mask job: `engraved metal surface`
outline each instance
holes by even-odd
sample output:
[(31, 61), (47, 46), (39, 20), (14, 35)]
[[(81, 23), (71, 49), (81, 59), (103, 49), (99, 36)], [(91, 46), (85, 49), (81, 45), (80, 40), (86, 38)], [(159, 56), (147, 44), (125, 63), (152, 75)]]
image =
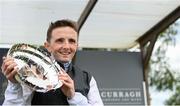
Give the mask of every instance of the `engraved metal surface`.
[(9, 50), (7, 55), (8, 55), (14, 58), (14, 60), (17, 64), (18, 69), (17, 75), (15, 75), (16, 80), (21, 83), (26, 85), (32, 89), (37, 91), (40, 92), (46, 92), (53, 89), (56, 89), (62, 86), (62, 82), (58, 79), (58, 75), (59, 71), (61, 68), (57, 63), (52, 57), (51, 55), (44, 47), (21, 43), (22, 44), (16, 44), (12, 46)]

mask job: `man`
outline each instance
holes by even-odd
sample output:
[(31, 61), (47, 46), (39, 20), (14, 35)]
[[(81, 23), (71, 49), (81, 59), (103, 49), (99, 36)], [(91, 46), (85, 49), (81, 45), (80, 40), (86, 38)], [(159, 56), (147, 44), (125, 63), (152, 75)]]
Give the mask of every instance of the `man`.
[(45, 48), (51, 53), (59, 64), (63, 67), (64, 67), (64, 71), (59, 75), (59, 79), (63, 82), (63, 86), (54, 91), (50, 91), (46, 93), (42, 93), (34, 91), (33, 91), (25, 86), (20, 84), (14, 79), (14, 75), (15, 75), (18, 69), (14, 67), (18, 66), (17, 65), (13, 60), (13, 58), (9, 57), (3, 57), (2, 71), (8, 80), (8, 84), (7, 88), (5, 92), (5, 100), (3, 104), (6, 105), (18, 105), (16, 104), (23, 105), (27, 105), (31, 104), (35, 105), (39, 104), (43, 105), (47, 104), (64, 105), (72, 104), (73, 105), (99, 105), (97, 106), (103, 105), (102, 101), (100, 97), (96, 82), (94, 78), (87, 72), (83, 71), (76, 66), (72, 65), (71, 61), (75, 54), (78, 47), (78, 30), (75, 22), (74, 22), (70, 20), (60, 20), (53, 23), (51, 23), (47, 32), (47, 38), (45, 43), (44, 44)]

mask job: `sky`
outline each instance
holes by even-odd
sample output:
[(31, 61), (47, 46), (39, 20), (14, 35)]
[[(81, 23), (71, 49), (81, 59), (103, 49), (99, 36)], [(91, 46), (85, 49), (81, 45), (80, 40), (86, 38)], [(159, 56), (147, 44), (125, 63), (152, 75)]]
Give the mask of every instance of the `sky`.
[[(180, 64), (179, 66), (180, 62), (180, 48), (179, 50), (180, 46), (180, 25), (179, 26), (178, 33), (176, 37), (176, 41), (177, 39), (176, 43), (177, 43), (175, 47), (170, 47), (167, 53), (167, 54), (170, 59), (170, 61), (172, 68), (180, 72)], [(180, 24), (180, 20), (179, 23)]]
[[(176, 46), (172, 47), (168, 47), (170, 48), (167, 50), (167, 58), (168, 56), (170, 60), (169, 61), (171, 68), (175, 70), (176, 72), (180, 73), (180, 48), (179, 50), (180, 46), (180, 19), (176, 21), (179, 23), (177, 24), (179, 24), (177, 28), (178, 32), (176, 36)], [(164, 105), (164, 101), (170, 97), (169, 95), (170, 95), (173, 93), (169, 91), (163, 92), (165, 91), (159, 92), (154, 89), (155, 88), (150, 88), (151, 97), (152, 99), (151, 104), (155, 106), (155, 105), (157, 106)]]

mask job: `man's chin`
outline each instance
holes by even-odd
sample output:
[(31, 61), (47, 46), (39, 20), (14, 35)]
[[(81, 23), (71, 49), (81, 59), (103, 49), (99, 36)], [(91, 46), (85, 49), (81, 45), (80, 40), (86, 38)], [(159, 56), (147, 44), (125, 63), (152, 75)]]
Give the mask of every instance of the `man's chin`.
[(63, 63), (68, 63), (70, 61), (60, 61)]
[(58, 60), (62, 63), (66, 63), (72, 60), (66, 59), (60, 59), (62, 60)]
[[(66, 63), (70, 61), (71, 61), (69, 57), (67, 56), (61, 56), (63, 55), (59, 56), (56, 58), (56, 61), (58, 61), (62, 63)], [(63, 58), (62, 59), (62, 57), (63, 57)]]

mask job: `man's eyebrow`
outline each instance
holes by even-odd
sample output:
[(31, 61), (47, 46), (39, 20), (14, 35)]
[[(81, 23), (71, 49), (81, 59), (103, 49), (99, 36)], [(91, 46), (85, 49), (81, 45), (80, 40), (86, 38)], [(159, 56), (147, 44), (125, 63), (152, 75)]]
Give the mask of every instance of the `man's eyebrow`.
[(59, 41), (65, 39), (63, 38), (59, 38), (54, 41)]

